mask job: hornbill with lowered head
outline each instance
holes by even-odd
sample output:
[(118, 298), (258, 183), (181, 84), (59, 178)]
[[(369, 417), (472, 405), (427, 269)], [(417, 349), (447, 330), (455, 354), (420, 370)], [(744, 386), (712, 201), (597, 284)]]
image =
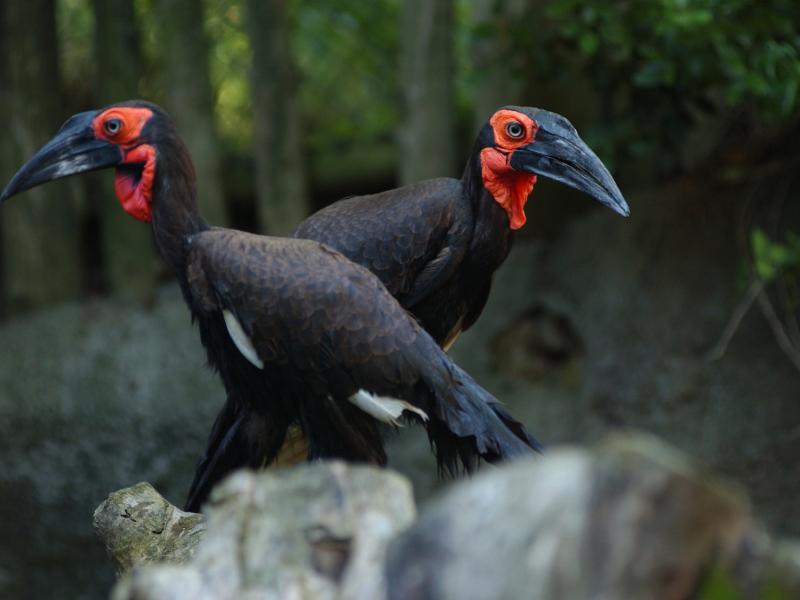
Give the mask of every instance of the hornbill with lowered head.
[[(443, 178), (428, 180), (385, 192), (341, 200), (307, 218), (292, 235), (324, 243), (374, 272), (405, 309), (412, 313), (437, 343), (447, 349), (457, 336), (475, 322), (486, 305), (494, 272), (508, 256), (514, 235), (526, 222), (524, 207), (539, 174), (582, 191), (624, 216), (629, 214), (628, 206), (608, 170), (562, 115), (536, 108), (509, 106), (496, 111), (480, 131), (461, 179)], [(216, 419), (205, 456), (200, 460), (193, 490), (207, 474), (210, 463), (222, 440), (226, 438), (230, 468), (239, 460), (253, 462), (246, 440), (230, 435), (233, 425), (249, 418), (228, 402)], [(302, 456), (305, 448), (296, 428), (290, 430), (291, 443), (279, 453), (282, 458)]]
[(188, 502), (194, 509), (220, 475), (234, 466), (258, 464), (275, 456), (283, 444), (289, 424), (298, 423), (309, 444), (309, 458), (338, 457), (348, 460), (386, 463), (379, 423), (397, 423), (401, 416), (425, 424), (441, 466), (453, 470), (459, 463), (470, 469), (479, 457), (492, 462), (530, 453), (539, 446), (498, 402), (455, 365), (418, 323), (397, 302), (373, 273), (317, 241), (259, 236), (228, 229), (210, 227), (196, 209), (195, 173), (190, 157), (170, 118), (158, 106), (137, 100), (75, 115), (20, 169), (0, 195), (0, 201), (47, 181), (114, 166), (115, 190), (125, 212), (151, 225), (157, 250), (176, 275), (193, 319), (197, 322), (210, 365), (220, 373), (234, 416), (213, 448)]

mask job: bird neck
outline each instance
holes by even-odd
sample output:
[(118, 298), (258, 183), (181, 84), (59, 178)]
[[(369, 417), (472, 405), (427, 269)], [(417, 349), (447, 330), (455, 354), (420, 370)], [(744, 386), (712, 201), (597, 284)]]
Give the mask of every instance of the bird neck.
[(470, 255), (491, 272), (499, 266), (507, 256), (513, 240), (513, 231), (509, 226), (509, 218), (503, 207), (499, 205), (483, 184), (480, 150), (477, 145), (468, 162), (462, 175), (462, 188), (465, 199), (470, 205), (474, 220), (473, 234), (470, 246)]
[(186, 268), (187, 237), (208, 229), (208, 225), (199, 213), (196, 195), (196, 175), (191, 159), (183, 143), (177, 137), (170, 145), (159, 149), (152, 200), (152, 228), (155, 242), (161, 256), (179, 278), (183, 276)]

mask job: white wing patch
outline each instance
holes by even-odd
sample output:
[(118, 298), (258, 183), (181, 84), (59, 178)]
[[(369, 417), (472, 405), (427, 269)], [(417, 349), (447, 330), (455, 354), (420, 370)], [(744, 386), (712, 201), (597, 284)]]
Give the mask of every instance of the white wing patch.
[(429, 419), (428, 415), (422, 410), (403, 400), (375, 395), (362, 389), (348, 399), (365, 412), (380, 421), (394, 425), (402, 425), (396, 420), (401, 416), (404, 411), (410, 411), (420, 416), (425, 422)]
[(223, 313), (225, 322), (229, 335), (239, 351), (249, 362), (259, 369), (264, 369), (264, 363), (259, 357), (251, 341), (234, 315), (228, 310), (224, 308)]

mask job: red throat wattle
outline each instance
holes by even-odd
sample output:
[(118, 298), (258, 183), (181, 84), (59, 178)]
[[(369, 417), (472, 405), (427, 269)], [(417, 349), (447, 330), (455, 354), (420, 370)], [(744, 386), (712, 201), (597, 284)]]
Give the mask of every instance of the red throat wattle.
[[(124, 210), (130, 215), (137, 219), (146, 223), (150, 223), (152, 219), (151, 203), (152, 197), (152, 187), (155, 174), (156, 162), (156, 152), (152, 146), (144, 144), (136, 147), (127, 152), (121, 166), (117, 168), (115, 178), (115, 191)], [(136, 168), (127, 167), (123, 165), (141, 165), (141, 173), (139, 174)]]
[(510, 229), (515, 230), (525, 226), (526, 218), (524, 207), (537, 179), (536, 175), (515, 170), (508, 164), (510, 155), (505, 154), (494, 148), (483, 148), (481, 152), (482, 178), (485, 187), (500, 206), (504, 208), (508, 215)]
[(152, 189), (156, 168), (156, 151), (153, 146), (146, 144), (139, 144), (144, 127), (153, 116), (153, 112), (149, 108), (132, 106), (116, 106), (108, 109), (93, 120), (93, 127), (96, 137), (119, 146), (124, 157), (116, 170), (115, 183), (115, 191), (124, 210), (136, 219), (147, 223), (151, 222), (152, 216), (151, 211)]
[(537, 179), (535, 174), (515, 170), (510, 163), (512, 153), (517, 149), (534, 141), (538, 126), (536, 122), (525, 114), (509, 109), (501, 109), (492, 116), (489, 122), (494, 134), (495, 146), (482, 148), (480, 156), (481, 160), (483, 185), (495, 200), (507, 213), (511, 230), (520, 229), (526, 222), (524, 207)]

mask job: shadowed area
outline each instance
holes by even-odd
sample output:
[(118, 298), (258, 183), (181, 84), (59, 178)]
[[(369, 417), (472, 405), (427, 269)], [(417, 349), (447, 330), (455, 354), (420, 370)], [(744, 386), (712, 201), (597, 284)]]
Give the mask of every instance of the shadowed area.
[[(638, 209), (626, 228), (619, 229), (615, 215), (589, 212), (563, 224), (558, 241), (521, 242), (500, 271), (485, 314), (473, 329), (461, 336), (451, 352), (456, 361), (495, 394), (546, 444), (592, 441), (613, 427), (638, 427), (656, 433), (746, 486), (760, 514), (774, 530), (800, 534), (794, 499), (800, 492), (800, 479), (788, 468), (800, 451), (796, 373), (775, 344), (758, 311), (746, 316), (722, 360), (706, 363), (705, 354), (714, 345), (741, 293), (735, 282), (734, 217), (715, 196), (675, 184), (657, 193), (632, 196)], [(0, 546), (2, 595), (47, 593), (51, 582), (32, 576), (43, 569), (62, 582), (66, 597), (100, 597), (111, 581), (111, 569), (91, 529), (91, 511), (110, 491), (146, 479), (175, 504), (182, 504), (196, 460), (223, 396), (221, 386), (205, 367), (202, 353), (177, 289), (166, 287), (149, 310), (111, 300), (64, 306), (10, 322), (0, 328), (0, 337), (16, 341), (0, 350), (0, 437), (4, 462), (0, 475), (0, 538), (16, 542)], [(516, 318), (542, 306), (568, 320), (583, 349), (573, 360), (554, 363), (535, 380), (493, 367), (517, 350), (518, 369), (542, 366), (525, 339), (511, 334)], [(440, 483), (423, 429), (410, 427), (388, 437), (389, 464), (412, 477), (417, 499), (423, 502)], [(708, 209), (703, 219), (688, 219), (698, 201)]]

